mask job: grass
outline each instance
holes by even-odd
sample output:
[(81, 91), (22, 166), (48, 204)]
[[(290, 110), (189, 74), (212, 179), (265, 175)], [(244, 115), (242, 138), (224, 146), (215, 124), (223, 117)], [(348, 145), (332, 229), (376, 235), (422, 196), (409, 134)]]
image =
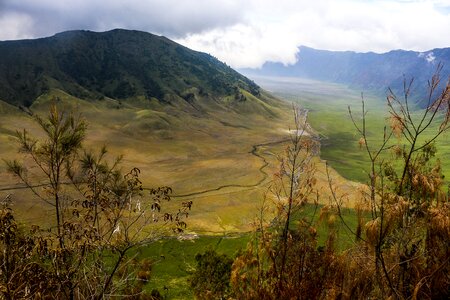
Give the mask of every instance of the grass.
[[(361, 122), (361, 114), (362, 106), (360, 93), (342, 85), (294, 78), (270, 78), (264, 77), (255, 79), (261, 86), (271, 91), (276, 95), (289, 101), (296, 103), (305, 108), (309, 109), (309, 121), (313, 127), (322, 138), (321, 145), (321, 158), (329, 162), (331, 166), (347, 179), (364, 183), (368, 182), (367, 171), (369, 167), (369, 161), (365, 150), (358, 147), (359, 136), (351, 121), (348, 111), (349, 105), (357, 122)], [(387, 120), (388, 114), (385, 99), (381, 99), (372, 95), (364, 95), (367, 113), (366, 118), (366, 124), (369, 140), (375, 148), (383, 138), (383, 129), (385, 125), (390, 126)], [(436, 143), (438, 151), (437, 155), (441, 161), (445, 177), (450, 178), (450, 153), (449, 133), (445, 133)], [(423, 140), (430, 139), (434, 130), (430, 128), (423, 136)], [(390, 159), (389, 153), (383, 158)]]
[[(45, 114), (53, 96), (59, 96), (60, 104), (82, 114), (90, 123), (85, 147), (94, 148), (106, 143), (112, 155), (124, 154), (124, 168), (139, 167), (142, 172), (142, 180), (145, 187), (168, 185), (174, 189), (175, 196), (210, 190), (210, 192), (181, 197), (174, 197), (171, 202), (163, 204), (169, 208), (178, 206), (180, 201), (193, 200), (194, 206), (188, 220), (188, 232), (200, 234), (200, 238), (190, 241), (179, 241), (175, 239), (163, 239), (139, 250), (140, 257), (148, 257), (154, 261), (152, 279), (146, 288), (150, 291), (156, 288), (173, 299), (193, 298), (186, 280), (195, 266), (195, 255), (210, 247), (231, 256), (246, 245), (250, 238), (251, 225), (271, 177), (277, 166), (276, 155), (282, 152), (284, 144), (277, 144), (261, 147), (258, 151), (270, 164), (264, 171), (269, 175), (261, 185), (253, 186), (264, 178), (260, 170), (264, 161), (250, 153), (254, 145), (286, 139), (291, 117), (288, 106), (272, 105), (270, 101), (263, 103), (246, 93), (247, 102), (224, 111), (212, 109), (210, 113), (197, 115), (181, 110), (161, 106), (155, 101), (146, 103), (139, 99), (122, 104), (108, 99), (98, 102), (91, 102), (75, 98), (55, 89), (51, 94), (42, 97), (31, 107), (34, 112)], [(322, 155), (337, 159), (332, 165), (342, 172), (346, 172), (343, 166), (344, 153), (355, 152), (346, 135), (350, 130), (350, 126), (340, 128), (338, 134), (333, 135), (333, 122), (337, 116), (344, 117), (344, 113), (330, 110), (326, 115), (319, 116), (319, 110), (326, 109), (327, 103), (319, 105), (320, 96), (311, 94), (308, 102), (300, 102), (310, 109), (310, 117), (313, 128), (326, 137)], [(0, 138), (8, 142), (0, 145), (0, 156), (9, 159), (18, 158), (15, 141), (12, 134), (16, 129), (25, 128), (35, 134), (39, 132), (31, 119), (14, 107), (2, 103), (2, 109), (9, 111), (0, 118)], [(28, 224), (51, 222), (51, 211), (35, 200), (23, 189), (14, 192), (14, 209), (21, 211), (21, 216)], [(334, 180), (344, 194), (349, 195), (347, 205), (351, 207), (359, 185), (345, 179), (333, 170), (329, 170)], [(315, 160), (322, 204), (326, 204), (329, 198), (325, 165), (317, 156)], [(343, 250), (351, 244), (352, 239), (341, 225), (337, 225), (340, 235), (337, 246)], [(319, 245), (324, 243), (327, 227), (322, 223), (317, 225), (319, 232)], [(0, 177), (6, 179), (2, 184), (15, 184), (15, 179), (6, 175), (5, 169), (0, 167)], [(354, 227), (356, 220), (350, 208), (346, 217), (350, 225)], [(351, 170), (360, 167), (358, 160), (349, 160)], [(312, 206), (306, 206), (304, 212), (307, 217), (313, 214)], [(237, 184), (245, 187), (232, 187), (214, 190), (219, 186)], [(333, 154), (333, 150), (348, 145), (337, 154)], [(345, 93), (342, 97), (342, 105), (347, 97)], [(260, 113), (254, 115), (255, 105)], [(209, 105), (223, 105), (218, 102)], [(246, 113), (237, 113), (240, 109)], [(338, 145), (333, 148), (332, 142)], [(338, 89), (336, 93), (343, 93)]]
[(250, 234), (243, 234), (232, 236), (205, 236), (192, 240), (181, 241), (176, 239), (166, 239), (158, 241), (147, 247), (139, 249), (139, 257), (152, 259), (154, 262), (152, 269), (152, 276), (145, 288), (149, 292), (154, 289), (157, 289), (169, 299), (193, 299), (193, 295), (188, 282), (189, 277), (195, 269), (196, 265), (195, 258), (196, 254), (203, 253), (208, 249), (214, 249), (219, 253), (234, 257), (240, 249), (245, 248), (250, 238)]
[[(85, 148), (95, 149), (104, 144), (108, 146), (111, 156), (124, 154), (124, 170), (139, 167), (144, 187), (171, 186), (175, 195), (196, 194), (191, 196), (174, 197), (172, 202), (164, 205), (177, 207), (181, 201), (192, 200), (194, 204), (189, 224), (190, 230), (204, 234), (214, 234), (226, 232), (244, 232), (250, 230), (250, 224), (277, 166), (276, 154), (283, 152), (283, 143), (262, 147), (258, 150), (270, 164), (265, 168), (266, 178), (259, 170), (264, 163), (259, 157), (251, 154), (254, 145), (268, 142), (281, 141), (288, 137), (287, 129), (292, 117), (287, 105), (281, 106), (269, 98), (262, 107), (259, 101), (248, 95), (243, 108), (251, 111), (251, 107), (256, 105), (266, 112), (271, 108), (271, 114), (266, 115), (247, 113), (240, 114), (236, 112), (239, 108), (238, 104), (230, 110), (212, 110), (206, 115), (196, 116), (182, 110), (172, 111), (172, 107), (161, 107), (156, 102), (144, 103), (139, 98), (121, 105), (113, 100), (96, 101), (91, 102), (73, 97), (59, 90), (54, 90), (51, 94), (42, 96), (32, 107), (33, 112), (44, 115), (48, 110), (52, 97), (57, 96), (59, 105), (80, 113), (86, 118), (89, 124)], [(9, 141), (0, 145), (0, 157), (7, 159), (21, 158), (13, 134), (16, 129), (26, 128), (33, 134), (39, 134), (37, 127), (30, 117), (5, 103), (4, 107), (12, 112), (2, 115), (0, 122), (0, 138)], [(49, 221), (48, 215), (41, 213), (48, 209), (25, 191), (14, 190), (13, 195), (16, 211), (21, 213), (21, 219), (28, 223), (41, 223)], [(1, 187), (13, 185), (18, 181), (5, 173), (5, 166), (0, 166)], [(323, 190), (327, 187), (324, 164), (317, 159), (319, 182)], [(339, 178), (341, 185), (353, 189), (354, 185), (334, 173)], [(230, 185), (230, 187), (214, 191), (217, 187)], [(213, 190), (207, 193), (195, 194), (206, 190)], [(265, 178), (261, 185), (255, 186), (258, 182)], [(41, 207), (40, 211), (34, 210), (37, 206)]]
[[(149, 292), (154, 289), (158, 289), (163, 295), (167, 295), (168, 299), (193, 299), (193, 294), (189, 287), (188, 279), (196, 267), (195, 256), (198, 253), (203, 253), (208, 249), (216, 250), (220, 254), (225, 254), (233, 258), (236, 256), (239, 250), (244, 250), (252, 238), (252, 233), (241, 233), (243, 234), (208, 236), (202, 236), (191, 240), (165, 239), (160, 240), (148, 246), (138, 249), (138, 257), (151, 259), (154, 263), (152, 269), (152, 276), (145, 288)], [(328, 233), (329, 227), (327, 224), (330, 220), (319, 221), (320, 212), (322, 205), (316, 207), (313, 205), (307, 204), (297, 215), (293, 216), (292, 227), (295, 227), (299, 219), (305, 219), (313, 225), (317, 229), (318, 235), (318, 246), (324, 246)], [(336, 241), (336, 247), (340, 250), (344, 250), (353, 245), (354, 237), (338, 218), (334, 223), (333, 227), (338, 233), (338, 237)], [(343, 218), (348, 226), (354, 230), (357, 225), (357, 220), (353, 209), (343, 209)]]
[[(141, 179), (145, 187), (172, 186), (175, 196), (201, 192), (223, 186), (240, 184), (246, 188), (227, 188), (190, 197), (174, 198), (173, 203), (185, 199), (194, 200), (194, 209), (192, 227), (201, 232), (246, 231), (253, 216), (253, 212), (265, 188), (264, 185), (252, 187), (264, 178), (259, 169), (265, 162), (251, 153), (253, 145), (285, 139), (287, 134), (281, 129), (287, 128), (290, 121), (289, 107), (263, 94), (264, 104), (258, 99), (250, 97), (243, 104), (238, 103), (228, 108), (213, 99), (202, 99), (201, 105), (211, 108), (195, 112), (178, 109), (170, 105), (162, 106), (153, 100), (145, 102), (141, 99), (122, 103), (109, 99), (91, 102), (73, 97), (59, 90), (52, 90), (50, 94), (41, 96), (31, 108), (34, 113), (45, 115), (54, 97), (58, 97), (57, 104), (82, 115), (88, 122), (88, 131), (85, 145), (86, 149), (96, 149), (100, 146), (106, 144), (112, 157), (124, 154), (123, 166), (124, 170), (138, 167), (141, 171)], [(33, 136), (41, 133), (31, 118), (20, 110), (0, 101), (0, 112), (4, 111), (0, 119), (0, 159), (22, 159), (14, 134), (15, 130), (26, 128)], [(31, 209), (37, 202), (31, 195), (19, 190), (12, 190), (16, 210), (22, 212), (22, 219), (32, 222), (45, 222), (48, 218), (44, 215), (38, 217), (38, 211)], [(16, 184), (17, 180), (6, 173), (5, 165), (0, 163), (0, 188), (7, 188)], [(257, 107), (266, 114), (252, 113)], [(33, 178), (32, 174), (38, 174), (37, 169), (32, 169), (29, 175)], [(271, 166), (266, 171), (271, 174)], [(238, 113), (241, 109), (248, 112)], [(269, 154), (268, 159), (274, 159)]]
[(341, 209), (342, 219), (333, 214), (327, 217), (321, 216), (321, 212), (323, 205), (316, 206), (308, 203), (301, 211), (296, 213), (293, 217), (293, 221), (290, 226), (291, 228), (295, 228), (300, 221), (302, 220), (313, 226), (317, 230), (318, 246), (324, 246), (330, 232), (330, 230), (335, 232), (337, 236), (335, 247), (340, 251), (346, 250), (347, 249), (354, 245), (355, 238), (354, 233), (358, 224), (356, 215), (354, 210), (350, 208), (345, 208)]

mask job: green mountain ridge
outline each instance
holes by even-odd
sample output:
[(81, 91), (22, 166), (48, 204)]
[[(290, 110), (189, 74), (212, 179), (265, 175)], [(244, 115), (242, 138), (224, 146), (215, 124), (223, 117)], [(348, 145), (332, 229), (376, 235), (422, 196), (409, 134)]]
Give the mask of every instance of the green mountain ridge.
[(149, 100), (156, 99), (163, 104), (169, 104), (180, 98), (191, 105), (200, 97), (218, 100), (228, 96), (234, 96), (235, 100), (245, 100), (242, 91), (258, 96), (260, 91), (257, 85), (225, 64), (208, 54), (191, 50), (164, 37), (138, 31), (116, 29), (108, 32), (72, 31), (60, 33), (50, 37), (31, 40), (6, 41), (0, 42), (0, 99), (17, 106), (29, 106), (41, 95), (53, 89), (60, 89), (74, 96), (85, 99), (102, 99), (106, 97), (121, 100), (138, 97)]

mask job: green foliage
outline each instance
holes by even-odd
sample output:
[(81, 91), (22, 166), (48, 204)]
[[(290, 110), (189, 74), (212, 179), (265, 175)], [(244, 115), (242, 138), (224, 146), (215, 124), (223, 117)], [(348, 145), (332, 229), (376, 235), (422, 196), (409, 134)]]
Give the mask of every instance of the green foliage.
[(166, 38), (139, 31), (115, 30), (109, 32), (99, 33), (84, 31), (74, 31), (61, 33), (52, 37), (29, 41), (0, 42), (0, 74), (4, 74), (0, 79), (0, 99), (16, 105), (30, 106), (35, 99), (52, 88), (62, 89), (72, 95), (85, 99), (98, 99), (104, 96), (117, 99), (126, 99), (143, 95), (146, 99), (156, 98), (162, 103), (171, 101), (169, 95), (181, 95), (187, 90), (194, 88), (201, 89), (201, 96), (220, 97), (234, 94), (235, 87), (243, 88), (255, 95), (259, 95), (259, 87), (253, 82), (210, 55), (194, 51), (180, 45)]
[(196, 297), (200, 299), (225, 299), (229, 292), (229, 284), (231, 272), (231, 268), (233, 261), (231, 258), (224, 254), (219, 255), (215, 250), (207, 250), (204, 254), (196, 254), (195, 259), (197, 263), (196, 269), (190, 279), (190, 285), (193, 290)]

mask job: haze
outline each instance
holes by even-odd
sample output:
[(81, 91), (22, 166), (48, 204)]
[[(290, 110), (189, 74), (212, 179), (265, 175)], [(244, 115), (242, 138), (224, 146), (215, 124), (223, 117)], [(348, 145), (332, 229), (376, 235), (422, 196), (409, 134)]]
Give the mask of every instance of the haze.
[(142, 30), (166, 36), (196, 50), (208, 52), (235, 68), (250, 67), (259, 67), (266, 61), (280, 62), (286, 64), (295, 64), (299, 45), (303, 45), (320, 49), (385, 52), (395, 49), (422, 51), (442, 47), (448, 47), (448, 37), (450, 25), (450, 0), (403, 0), (367, 1), (348, 0), (340, 1), (322, 0), (318, 1), (296, 0), (275, 1), (271, 0), (218, 0), (214, 1), (202, 0), (157, 0), (143, 1), (135, 0), (125, 1), (117, 0), (105, 1), (97, 0), (61, 1), (45, 0), (41, 1), (27, 0), (1, 0), (0, 5), (0, 40), (31, 38), (49, 36), (61, 31), (79, 29), (102, 31), (118, 28)]

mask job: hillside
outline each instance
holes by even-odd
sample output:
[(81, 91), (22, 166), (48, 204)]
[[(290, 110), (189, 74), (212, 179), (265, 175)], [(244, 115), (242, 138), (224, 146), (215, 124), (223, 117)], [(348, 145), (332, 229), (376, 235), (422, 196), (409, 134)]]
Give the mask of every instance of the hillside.
[[(344, 84), (352, 88), (367, 91), (384, 94), (389, 86), (397, 92), (401, 92), (403, 87), (403, 74), (408, 78), (414, 78), (416, 91), (424, 91), (428, 80), (435, 71), (439, 62), (443, 64), (443, 69), (441, 73), (444, 77), (444, 82), (450, 71), (450, 48), (435, 49), (421, 53), (412, 51), (396, 50), (381, 54), (371, 52), (367, 53), (360, 53), (349, 51), (331, 51), (319, 50), (301, 46), (297, 55), (297, 62), (293, 65), (284, 66), (280, 63), (266, 62), (261, 69), (248, 69), (242, 70), (244, 74), (253, 75), (293, 77), (298, 77)], [(416, 93), (417, 97), (423, 97), (424, 93)]]
[(143, 32), (117, 29), (108, 32), (72, 31), (60, 33), (48, 38), (0, 42), (0, 99), (14, 105), (30, 106), (36, 98), (52, 89), (60, 89), (74, 96), (85, 99), (101, 99), (105, 97), (120, 99), (141, 96), (147, 99), (155, 98), (160, 102), (172, 102), (175, 95), (190, 103), (198, 96), (205, 96), (212, 98), (234, 95), (241, 99), (240, 88), (254, 95), (259, 95), (259, 86), (208, 54), (194, 51), (163, 37)]
[[(256, 84), (208, 54), (193, 51), (165, 38), (138, 31), (115, 30), (107, 32), (70, 31), (44, 39), (0, 42), (0, 159), (20, 159), (15, 131), (25, 128), (35, 135), (41, 133), (30, 114), (45, 116), (54, 102), (61, 109), (81, 114), (89, 125), (85, 149), (97, 149), (102, 145), (107, 145), (111, 157), (124, 154), (123, 169), (138, 167), (142, 172), (141, 178), (145, 188), (167, 185), (172, 187), (178, 199), (196, 199), (196, 210), (190, 225), (192, 229), (210, 232), (248, 230), (255, 207), (272, 172), (274, 156), (261, 154), (267, 149), (259, 144), (275, 142), (273, 148), (281, 147), (280, 141), (286, 139), (286, 129), (291, 118), (290, 106), (260, 89)], [(17, 183), (17, 179), (7, 174), (5, 165), (0, 163), (0, 191), (11, 192), (17, 204), (16, 209), (24, 220), (36, 220), (32, 208), (36, 199)], [(45, 216), (36, 221), (47, 222)], [(269, 167), (265, 161), (272, 161)]]

